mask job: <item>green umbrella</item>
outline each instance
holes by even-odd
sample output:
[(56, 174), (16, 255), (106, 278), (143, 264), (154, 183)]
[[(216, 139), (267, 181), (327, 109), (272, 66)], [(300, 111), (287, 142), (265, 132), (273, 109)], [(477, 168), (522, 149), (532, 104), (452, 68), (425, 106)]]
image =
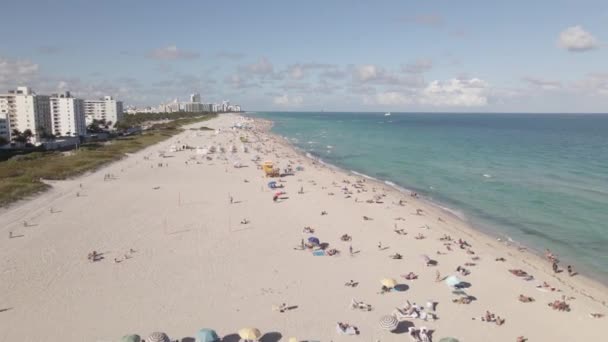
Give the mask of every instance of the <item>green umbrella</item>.
[(134, 334), (132, 335), (126, 335), (122, 337), (120, 341), (123, 342), (139, 342), (141, 341), (141, 337), (138, 335)]
[(217, 334), (214, 330), (205, 328), (198, 331), (197, 335), (196, 342), (215, 342), (219, 341), (219, 338)]
[(451, 337), (447, 337), (440, 339), (439, 342), (458, 342), (460, 341), (455, 338)]

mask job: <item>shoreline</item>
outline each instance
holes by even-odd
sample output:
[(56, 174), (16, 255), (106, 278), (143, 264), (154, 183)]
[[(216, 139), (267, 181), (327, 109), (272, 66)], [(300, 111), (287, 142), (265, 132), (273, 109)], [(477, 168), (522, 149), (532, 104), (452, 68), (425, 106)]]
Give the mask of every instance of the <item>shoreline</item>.
[[(426, 208), (430, 207), (461, 222), (462, 226), (459, 231), (469, 236), (482, 239), (486, 244), (499, 246), (512, 256), (520, 252), (519, 258), (530, 267), (542, 272), (558, 281), (562, 284), (596, 302), (608, 309), (608, 298), (598, 299), (599, 295), (595, 295), (584, 292), (578, 289), (586, 287), (603, 294), (608, 294), (608, 284), (603, 277), (599, 276), (597, 278), (586, 274), (578, 274), (574, 277), (559, 277), (552, 271), (551, 266), (544, 258), (541, 250), (537, 249), (523, 241), (506, 240), (510, 238), (505, 234), (501, 235), (488, 229), (477, 228), (475, 224), (468, 219), (465, 214), (429, 199), (424, 196), (418, 198)], [(245, 119), (252, 119), (256, 122), (265, 122), (265, 133), (276, 138), (287, 148), (292, 150), (298, 155), (333, 171), (366, 179), (370, 182), (389, 189), (407, 198), (414, 191), (398, 185), (389, 180), (379, 179), (354, 170), (348, 170), (339, 166), (324, 161), (320, 156), (316, 156), (294, 145), (289, 138), (272, 132), (274, 122), (268, 119), (243, 115), (237, 115)], [(591, 271), (583, 267), (579, 268), (576, 262), (570, 262), (579, 270)], [(526, 258), (531, 258), (533, 262), (525, 262)]]

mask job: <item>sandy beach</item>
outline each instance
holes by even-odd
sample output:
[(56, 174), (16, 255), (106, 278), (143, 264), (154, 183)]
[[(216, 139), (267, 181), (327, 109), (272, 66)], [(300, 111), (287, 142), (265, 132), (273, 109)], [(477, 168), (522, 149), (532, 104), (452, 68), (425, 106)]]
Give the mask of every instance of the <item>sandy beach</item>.
[[(37, 197), (0, 211), (0, 341), (117, 341), (127, 333), (147, 334), (164, 330), (174, 341), (193, 336), (199, 328), (212, 328), (230, 341), (243, 326), (260, 328), (264, 341), (286, 341), (292, 336), (301, 341), (409, 341), (408, 328), (427, 327), (434, 342), (449, 336), (465, 341), (516, 341), (520, 335), (531, 341), (598, 341), (605, 333), (607, 318), (592, 318), (591, 313), (608, 314), (608, 288), (581, 275), (570, 277), (566, 271), (554, 274), (551, 263), (523, 249), (477, 232), (458, 218), (430, 204), (380, 183), (319, 164), (299, 154), (281, 138), (268, 133), (269, 123), (229, 114), (187, 128), (209, 127), (215, 130), (189, 130), (78, 179), (52, 183), (53, 189)], [(257, 165), (270, 159), (282, 170), (292, 166), (293, 175), (270, 179)], [(382, 316), (394, 314), (396, 308), (403, 309), (402, 318), (395, 332), (383, 331), (378, 324)], [(338, 321), (357, 327), (359, 335), (341, 334), (335, 329)], [(181, 146), (204, 147), (215, 145), (219, 150), (206, 156)], [(326, 249), (323, 256), (317, 247), (300, 249), (314, 235)], [(501, 325), (480, 320), (487, 310), (505, 321)], [(457, 275), (463, 286), (459, 291), (448, 286), (444, 278)], [(399, 285), (385, 293), (381, 292), (383, 278), (395, 279)], [(570, 311), (560, 311), (547, 306), (557, 300), (565, 301)], [(252, 129), (230, 129), (235, 123), (251, 124)], [(372, 307), (351, 308), (352, 299)], [(508, 270), (523, 270), (529, 277), (515, 275)], [(271, 189), (268, 184), (273, 179), (283, 189)], [(95, 262), (86, 257), (93, 251), (99, 254)], [(530, 303), (518, 300), (520, 295), (534, 298)], [(274, 201), (276, 191), (285, 192)], [(326, 255), (334, 248), (338, 255)], [(357, 286), (345, 286), (351, 279)], [(285, 303), (286, 310), (275, 310)]]

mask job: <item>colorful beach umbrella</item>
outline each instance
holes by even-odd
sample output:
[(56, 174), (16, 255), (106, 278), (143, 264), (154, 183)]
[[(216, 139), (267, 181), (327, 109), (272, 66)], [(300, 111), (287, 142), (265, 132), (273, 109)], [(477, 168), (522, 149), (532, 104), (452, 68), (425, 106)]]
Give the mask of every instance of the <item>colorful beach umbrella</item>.
[(131, 335), (126, 335), (122, 337), (120, 341), (123, 342), (139, 342), (141, 341), (141, 337), (139, 335), (133, 334)]
[(238, 335), (243, 339), (248, 340), (256, 340), (260, 338), (261, 337), (261, 333), (258, 329), (254, 328), (243, 328), (238, 331)]
[(391, 331), (395, 330), (398, 326), (399, 322), (395, 316), (389, 315), (385, 315), (380, 319), (379, 324), (380, 328), (384, 330)]
[(446, 284), (451, 287), (455, 287), (461, 283), (461, 280), (457, 277), (453, 275), (447, 277), (445, 281)]
[(197, 333), (196, 342), (216, 342), (220, 340), (219, 337), (215, 331), (211, 329), (209, 329), (203, 328), (205, 329), (200, 329)]
[(397, 285), (397, 281), (395, 279), (389, 278), (385, 278), (380, 281), (382, 285), (389, 288), (393, 288)]
[(171, 342), (170, 339), (165, 333), (161, 332), (154, 332), (148, 336), (145, 340), (147, 342)]
[(308, 238), (308, 242), (312, 243), (313, 244), (318, 245), (320, 244), (320, 240), (317, 238), (313, 236), (312, 236)]

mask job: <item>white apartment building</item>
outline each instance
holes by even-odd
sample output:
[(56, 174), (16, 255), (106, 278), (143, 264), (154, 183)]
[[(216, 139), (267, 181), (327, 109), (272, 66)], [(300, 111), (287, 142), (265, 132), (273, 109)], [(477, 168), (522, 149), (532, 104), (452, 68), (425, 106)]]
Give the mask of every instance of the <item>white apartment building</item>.
[(104, 120), (107, 122), (111, 122), (113, 126), (115, 123), (123, 118), (123, 105), (121, 101), (117, 101), (110, 96), (106, 96), (102, 99), (98, 100), (84, 100), (85, 114), (85, 120), (87, 125), (91, 124), (95, 120)]
[(201, 102), (201, 98), (200, 94), (196, 93), (197, 94), (191, 94), (190, 97), (190, 102), (193, 103), (199, 103)]
[(81, 99), (73, 98), (69, 92), (66, 92), (62, 94), (55, 94), (50, 98), (51, 124), (52, 134), (56, 136), (82, 136), (86, 134), (86, 129), (84, 105), (84, 101)]
[(11, 90), (6, 94), (0, 94), (1, 109), (8, 119), (9, 136), (15, 128), (21, 132), (29, 129), (33, 134), (32, 143), (40, 141), (41, 137), (51, 133), (50, 106), (49, 97), (35, 94), (29, 87), (19, 87), (15, 90)]

